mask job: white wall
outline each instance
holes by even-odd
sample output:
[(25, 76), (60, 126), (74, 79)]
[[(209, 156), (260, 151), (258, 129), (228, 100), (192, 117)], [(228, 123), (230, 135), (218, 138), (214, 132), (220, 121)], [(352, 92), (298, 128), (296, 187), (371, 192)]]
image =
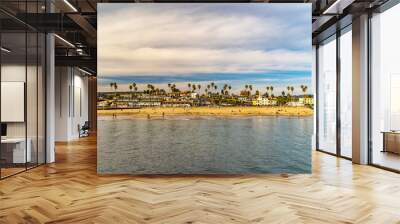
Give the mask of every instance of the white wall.
[[(13, 113), (12, 109), (21, 111), (23, 117), (26, 112), (26, 121), (24, 116), (23, 121), (15, 122), (7, 122), (7, 138), (24, 138), (26, 135), (29, 140), (32, 154), (32, 161), (35, 162), (38, 157), (40, 163), (44, 163), (45, 144), (44, 137), (45, 133), (44, 129), (45, 123), (43, 109), (44, 111), (44, 79), (43, 81), (44, 76), (39, 67), (28, 65), (26, 68), (25, 64), (3, 64), (1, 67), (1, 82), (23, 82), (26, 86), (26, 101), (22, 102), (23, 106), (19, 108), (1, 107), (2, 113)], [(19, 94), (25, 94), (25, 89), (21, 89)], [(2, 99), (4, 97), (8, 98), (7, 95), (2, 95)]]
[(78, 125), (83, 125), (85, 121), (88, 121), (88, 78), (77, 69), (69, 67), (56, 67), (56, 80), (55, 84), (56, 88), (55, 95), (55, 141), (67, 141), (79, 138)]
[[(1, 68), (1, 81), (12, 81), (25, 82), (26, 68), (24, 63), (24, 65), (20, 65), (16, 64), (12, 65), (8, 65), (2, 65)], [(12, 123), (7, 123), (7, 133), (8, 137), (25, 137), (25, 123), (23, 122), (10, 122)], [(0, 108), (3, 110), (7, 110), (7, 108)]]

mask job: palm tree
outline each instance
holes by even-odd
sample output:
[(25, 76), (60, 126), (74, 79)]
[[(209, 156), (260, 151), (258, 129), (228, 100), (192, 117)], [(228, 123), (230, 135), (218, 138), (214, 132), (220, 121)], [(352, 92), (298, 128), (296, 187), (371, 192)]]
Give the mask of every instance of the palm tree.
[(132, 98), (132, 93), (133, 85), (129, 85), (130, 95), (131, 100)]
[(114, 89), (114, 95), (115, 99), (117, 96), (116, 92), (118, 88), (118, 86), (116, 82), (115, 81), (113, 85)]
[(253, 88), (252, 85), (249, 85), (250, 94), (250, 96)]
[(190, 90), (191, 86), (191, 83), (188, 83), (188, 87)]
[(114, 100), (116, 97), (116, 91), (118, 87), (116, 82), (112, 82), (111, 81), (110, 86), (114, 91)]
[(171, 94), (173, 91), (173, 85), (170, 83), (168, 83), (168, 87), (169, 87)]
[(131, 84), (135, 92), (137, 91), (137, 87), (136, 89), (137, 84), (135, 83), (133, 83)]
[(222, 95), (228, 95), (226, 94), (227, 90), (228, 86), (229, 85), (225, 84), (224, 85), (221, 92)]
[(267, 85), (266, 89), (269, 94), (270, 89), (269, 85), (268, 87)]
[(274, 96), (273, 92), (274, 88), (275, 87), (271, 86), (270, 85), (271, 97), (275, 97)]
[(291, 95), (295, 94), (294, 93), (294, 87), (292, 85), (290, 89), (291, 91)]
[(200, 92), (201, 89), (201, 86), (202, 85), (198, 84), (197, 87), (197, 88)]
[(256, 90), (256, 95), (259, 96), (260, 94), (259, 90)]
[(285, 95), (285, 91), (282, 91), (281, 93), (284, 98)]
[(304, 96), (305, 96), (308, 88), (306, 85), (301, 85), (301, 88)]
[(112, 82), (111, 81), (110, 86), (114, 91), (115, 92), (118, 87), (117, 88), (117, 83), (116, 82)]

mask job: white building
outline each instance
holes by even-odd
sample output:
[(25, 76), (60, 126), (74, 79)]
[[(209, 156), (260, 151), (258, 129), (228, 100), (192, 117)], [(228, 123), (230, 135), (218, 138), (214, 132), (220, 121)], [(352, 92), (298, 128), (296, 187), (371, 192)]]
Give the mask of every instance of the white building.
[(299, 101), (294, 101), (292, 102), (288, 102), (287, 104), (288, 106), (297, 107), (304, 106), (304, 103), (303, 103)]
[(194, 92), (191, 93), (191, 98), (194, 99), (198, 97), (198, 93)]
[(263, 97), (259, 96), (259, 97), (252, 101), (252, 104), (256, 106), (265, 106), (270, 105), (269, 99), (267, 97)]

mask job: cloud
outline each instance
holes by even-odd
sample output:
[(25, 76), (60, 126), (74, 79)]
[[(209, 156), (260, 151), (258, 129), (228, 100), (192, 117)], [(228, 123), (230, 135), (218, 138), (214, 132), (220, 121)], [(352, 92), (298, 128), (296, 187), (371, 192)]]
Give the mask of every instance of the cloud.
[(100, 4), (98, 20), (98, 68), (100, 76), (175, 75), (222, 73), (235, 73), (239, 74), (263, 72), (274, 70), (290, 71), (297, 70), (309, 71), (311, 67), (311, 14), (309, 5), (299, 4), (286, 5), (278, 4)]

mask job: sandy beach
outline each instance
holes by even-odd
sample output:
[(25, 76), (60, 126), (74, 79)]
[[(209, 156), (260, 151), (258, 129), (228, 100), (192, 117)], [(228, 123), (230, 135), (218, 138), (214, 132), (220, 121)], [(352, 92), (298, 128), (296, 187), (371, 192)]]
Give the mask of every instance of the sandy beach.
[(181, 108), (160, 107), (158, 108), (151, 107), (138, 109), (121, 109), (101, 110), (97, 110), (98, 116), (111, 116), (114, 114), (118, 116), (146, 117), (150, 116), (152, 118), (156, 117), (169, 116), (303, 116), (309, 116), (313, 115), (313, 110), (307, 107), (290, 107), (284, 106), (282, 107), (203, 107)]

